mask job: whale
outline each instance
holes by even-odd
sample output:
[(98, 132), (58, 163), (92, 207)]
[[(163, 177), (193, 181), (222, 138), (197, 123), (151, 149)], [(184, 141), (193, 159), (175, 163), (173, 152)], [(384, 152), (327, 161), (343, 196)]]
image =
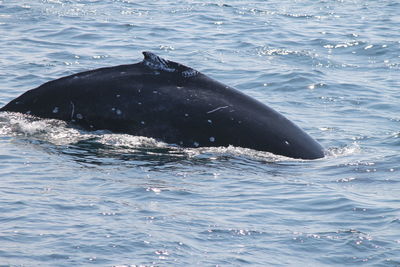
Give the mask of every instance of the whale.
[(145, 51), (143, 60), (138, 63), (101, 68), (78, 73), (47, 82), (34, 89), (27, 91), (1, 108), (0, 111), (16, 112), (41, 118), (62, 120), (74, 127), (80, 127), (87, 130), (108, 130), (112, 132), (149, 137), (173, 145), (184, 147), (223, 147), (232, 146), (252, 149), (298, 159), (316, 159), (324, 157), (324, 148), (314, 139), (295, 124), (274, 109), (238, 90), (215, 80), (196, 70), (179, 63), (162, 58), (153, 53)]

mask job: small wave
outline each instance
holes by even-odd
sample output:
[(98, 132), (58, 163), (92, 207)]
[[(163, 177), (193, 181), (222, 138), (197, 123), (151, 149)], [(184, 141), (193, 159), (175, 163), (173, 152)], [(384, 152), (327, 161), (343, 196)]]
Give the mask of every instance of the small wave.
[(95, 139), (102, 144), (116, 147), (133, 148), (140, 146), (153, 146), (153, 147), (166, 145), (164, 143), (156, 141), (154, 139), (145, 137), (128, 135), (126, 134), (115, 134), (105, 130), (101, 130), (89, 132), (75, 127), (70, 127), (66, 122), (54, 119), (42, 119), (32, 116), (24, 114), (4, 112), (6, 113), (0, 113), (0, 134), (3, 135), (19, 136), (30, 137), (47, 141), (57, 145), (66, 145), (76, 143), (85, 140)]
[(186, 154), (191, 158), (206, 157), (213, 160), (216, 160), (228, 157), (229, 158), (247, 158), (253, 160), (269, 163), (273, 162), (290, 161), (302, 161), (304, 160), (290, 158), (283, 156), (263, 151), (260, 151), (247, 148), (232, 146), (228, 146), (226, 147), (212, 147), (190, 148), (184, 148), (182, 152)]
[(268, 46), (264, 46), (264, 47), (259, 48), (257, 52), (259, 56), (280, 56), (293, 55), (300, 56), (311, 57), (311, 58), (315, 57), (315, 54), (305, 50), (299, 50), (301, 51), (295, 50), (286, 49), (280, 48), (276, 48)]
[(43, 139), (47, 139), (57, 144), (62, 144), (69, 143), (75, 141), (75, 137), (74, 139), (73, 136), (78, 136), (79, 132), (75, 129), (66, 127), (66, 123), (62, 121), (50, 119), (39, 119), (29, 115), (25, 115), (17, 113), (9, 113), (0, 113), (0, 134), (3, 135), (19, 136), (32, 137)]
[[(261, 47), (256, 48), (256, 53), (258, 56), (265, 57), (271, 59), (278, 58), (286, 60), (291, 63), (290, 65), (296, 64), (305, 65), (311, 65), (317, 67), (325, 67), (329, 68), (338, 67), (344, 67), (344, 65), (334, 60), (316, 52), (313, 50), (302, 49), (298, 50), (286, 48), (274, 47), (266, 45)], [(301, 45), (300, 43), (297, 45)]]
[(338, 43), (334, 44), (326, 44), (322, 47), (329, 49), (334, 49), (347, 48), (357, 46), (362, 46), (366, 44), (365, 42), (354, 40), (350, 40), (352, 41)]
[(314, 15), (308, 14), (304, 14), (288, 13), (280, 13), (279, 15), (290, 18), (301, 19), (310, 19), (315, 17)]
[(330, 158), (334, 158), (352, 155), (359, 153), (360, 153), (361, 149), (358, 143), (356, 142), (351, 143), (353, 144), (342, 146), (344, 147), (332, 147), (327, 149), (326, 152), (326, 157)]

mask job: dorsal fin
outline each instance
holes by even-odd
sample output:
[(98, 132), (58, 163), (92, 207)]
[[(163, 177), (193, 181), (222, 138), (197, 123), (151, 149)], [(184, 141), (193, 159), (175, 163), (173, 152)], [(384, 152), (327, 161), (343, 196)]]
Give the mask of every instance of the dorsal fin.
[(147, 51), (143, 51), (145, 52), (142, 52), (144, 56), (144, 60), (141, 62), (144, 64), (148, 67), (154, 70), (158, 71), (175, 72), (179, 73), (182, 77), (187, 78), (191, 77), (196, 76), (199, 72), (189, 67), (183, 65), (179, 63), (173, 62), (162, 58), (158, 56), (153, 53)]
[(170, 72), (174, 72), (175, 70), (176, 69), (169, 66), (169, 61), (162, 58), (150, 52), (146, 51), (143, 52), (144, 58), (143, 63), (150, 68), (156, 70), (158, 70)]

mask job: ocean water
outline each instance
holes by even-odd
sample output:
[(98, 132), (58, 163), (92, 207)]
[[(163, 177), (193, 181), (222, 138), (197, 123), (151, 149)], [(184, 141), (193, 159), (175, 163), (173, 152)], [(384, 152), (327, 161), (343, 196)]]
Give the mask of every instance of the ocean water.
[(310, 161), (296, 160), (236, 147), (187, 149), (174, 148), (151, 139), (102, 131), (88, 132), (66, 127), (64, 123), (52, 120), (35, 120), (16, 114), (0, 114), (0, 266), (396, 266), (400, 266), (400, 31), (400, 3), (394, 0), (376, 1), (369, 0), (231, 1), (36, 0), (32, 1), (0, 0), (0, 105), (47, 81), (81, 71), (107, 66), (134, 63), (142, 60), (141, 51), (148, 50), (168, 59), (190, 66), (263, 102), (284, 114), (326, 147), (326, 158)]

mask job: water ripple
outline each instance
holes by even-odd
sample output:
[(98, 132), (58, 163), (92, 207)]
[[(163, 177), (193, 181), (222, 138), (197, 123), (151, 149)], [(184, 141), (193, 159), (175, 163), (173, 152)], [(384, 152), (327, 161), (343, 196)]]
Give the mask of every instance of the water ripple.
[(399, 22), (395, 11), (400, 7), (397, 1), (228, 1), (178, 1), (173, 5), (168, 1), (135, 1), (131, 0), (95, 1), (44, 0), (36, 2), (0, 1), (0, 77), (1, 83), (0, 101), (3, 105), (16, 96), (47, 81), (80, 71), (109, 66), (134, 63), (142, 59), (140, 51), (150, 50), (164, 57), (195, 68), (262, 101), (284, 114), (322, 143), (327, 151), (327, 157), (314, 161), (293, 160), (261, 152), (234, 147), (220, 148), (180, 149), (148, 138), (114, 134), (105, 131), (89, 132), (68, 127), (62, 122), (12, 114), (0, 114), (0, 242), (0, 262), (8, 266), (106, 266), (239, 266), (246, 265), (269, 266), (354, 266), (400, 266), (399, 206), (398, 151), (400, 142), (398, 96), (400, 59)]

